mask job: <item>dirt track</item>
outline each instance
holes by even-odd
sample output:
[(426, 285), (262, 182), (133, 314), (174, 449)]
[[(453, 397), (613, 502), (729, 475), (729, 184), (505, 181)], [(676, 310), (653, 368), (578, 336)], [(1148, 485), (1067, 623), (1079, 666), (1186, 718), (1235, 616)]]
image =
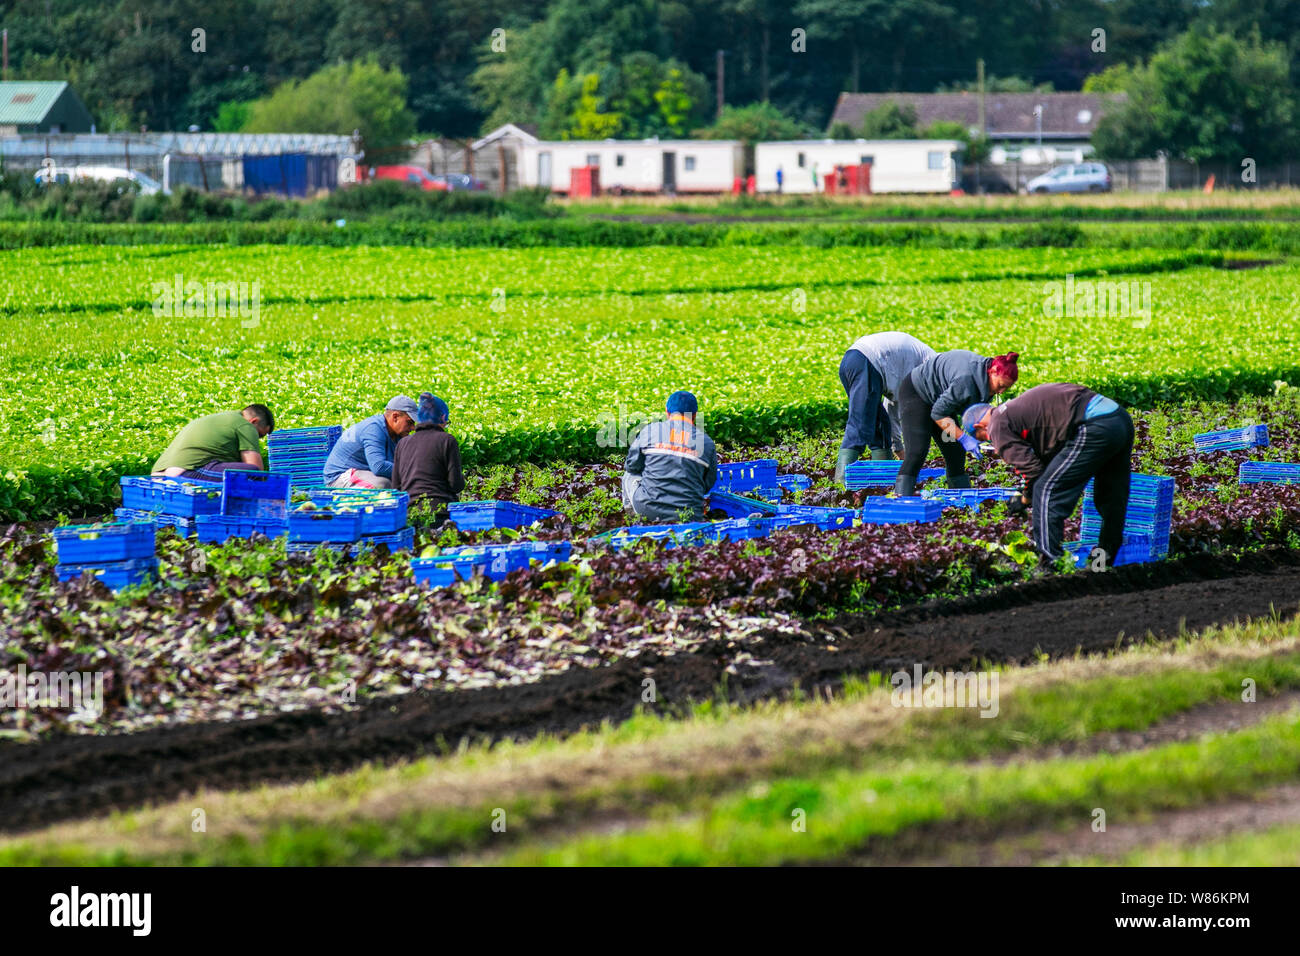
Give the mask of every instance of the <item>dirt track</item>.
[(818, 642), (772, 632), (747, 649), (757, 663), (734, 662), (735, 650), (720, 644), (695, 653), (664, 657), (649, 655), (593, 670), (575, 670), (535, 684), (477, 691), (415, 693), (340, 715), (303, 712), (240, 722), (169, 728), (127, 736), (71, 738), (0, 746), (0, 829), (12, 831), (174, 797), (204, 786), (229, 788), (298, 780), (354, 767), (366, 761), (396, 759), (449, 749), (464, 737), (527, 737), (543, 731), (565, 732), (606, 719), (626, 719), (641, 703), (643, 678), (653, 677), (661, 708), (713, 696), (724, 682), (732, 699), (748, 700), (836, 683), (845, 674), (910, 667), (916, 661), (935, 668), (960, 667), (978, 660), (1025, 662), (1041, 651), (1054, 656), (1111, 648), (1119, 641), (1142, 640), (1149, 630), (1160, 639), (1219, 623), (1274, 614), (1292, 618), (1300, 609), (1300, 554), (1282, 552), (1254, 556), (1242, 564), (1206, 557), (1153, 566), (1122, 568), (1104, 576), (1082, 575), (1041, 580), (958, 601), (939, 602), (877, 617), (847, 615), (814, 627)]

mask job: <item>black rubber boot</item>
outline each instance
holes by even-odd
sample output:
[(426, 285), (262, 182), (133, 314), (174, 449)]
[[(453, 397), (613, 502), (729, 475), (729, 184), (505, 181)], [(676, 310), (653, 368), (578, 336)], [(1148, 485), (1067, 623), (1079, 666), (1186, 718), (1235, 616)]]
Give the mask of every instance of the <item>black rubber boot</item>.
[(948, 489), (968, 489), (972, 488), (972, 482), (970, 478), (967, 474), (963, 473), (959, 475), (946, 475), (946, 481)]
[(896, 478), (894, 489), (894, 494), (898, 496), (908, 497), (914, 495), (916, 481), (916, 477), (899, 474)]
[(888, 449), (871, 449), (871, 460), (876, 461), (881, 461), (894, 460), (892, 452)]
[(848, 465), (860, 459), (863, 449), (861, 448), (850, 448), (840, 447), (838, 455), (834, 479), (836, 483), (842, 484), (844, 480), (845, 470)]

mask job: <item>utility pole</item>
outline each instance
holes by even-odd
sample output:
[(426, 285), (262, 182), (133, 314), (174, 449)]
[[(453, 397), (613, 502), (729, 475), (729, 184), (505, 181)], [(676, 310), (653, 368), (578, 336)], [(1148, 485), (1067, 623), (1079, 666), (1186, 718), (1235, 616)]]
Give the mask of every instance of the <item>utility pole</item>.
[(978, 58), (977, 63), (978, 116), (979, 135), (982, 139), (986, 136), (985, 76), (985, 64), (983, 58)]
[(721, 49), (716, 51), (716, 88), (717, 110), (717, 119), (721, 119), (725, 101), (725, 51)]
[(9, 56), (8, 31), (6, 27), (3, 31), (3, 67), (2, 80), (8, 81)]

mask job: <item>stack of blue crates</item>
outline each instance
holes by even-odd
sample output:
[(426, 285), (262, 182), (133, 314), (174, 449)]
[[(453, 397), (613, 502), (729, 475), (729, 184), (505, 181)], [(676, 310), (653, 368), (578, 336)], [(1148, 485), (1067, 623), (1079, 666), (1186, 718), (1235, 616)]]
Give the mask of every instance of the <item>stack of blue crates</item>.
[(1197, 452), (1206, 452), (1244, 449), (1254, 447), (1267, 447), (1269, 443), (1269, 434), (1267, 425), (1262, 424), (1198, 434), (1194, 436), (1194, 447)]
[(355, 553), (384, 544), (392, 551), (411, 550), (414, 546), (414, 529), (407, 524), (410, 499), (408, 493), (389, 490), (347, 488), (318, 490), (311, 493), (311, 499), (316, 505), (332, 509), (344, 507), (357, 510), (362, 515), (360, 537), (351, 552)]
[[(1157, 558), (1152, 552), (1151, 536), (1143, 534), (1131, 534), (1126, 532), (1123, 537), (1123, 542), (1115, 559), (1110, 562), (1111, 567), (1142, 563), (1147, 563)], [(1095, 543), (1066, 542), (1064, 548), (1074, 556), (1076, 567), (1085, 567)]]
[(233, 470), (224, 473), (220, 515), (202, 515), (196, 518), (199, 542), (221, 544), (233, 537), (247, 538), (254, 533), (260, 533), (272, 538), (283, 536), (288, 530), (288, 505), (291, 479), (288, 475), (255, 471)]
[(56, 574), (60, 581), (77, 580), (87, 571), (113, 590), (156, 580), (158, 564), (155, 549), (156, 527), (153, 522), (145, 520), (56, 528), (53, 533), (58, 559)]
[[(845, 487), (851, 490), (881, 487), (893, 487), (902, 463), (896, 460), (888, 461), (859, 460), (845, 467)], [(944, 468), (922, 468), (918, 475), (918, 483), (934, 478), (941, 477), (944, 473)]]
[(336, 425), (297, 429), (281, 429), (274, 432), (267, 438), (270, 471), (289, 475), (294, 488), (324, 487), (323, 469), (330, 453), (343, 432), (342, 426)]
[(124, 505), (115, 511), (115, 516), (121, 521), (149, 520), (159, 525), (169, 525), (185, 536), (196, 533), (198, 516), (220, 514), (222, 509), (222, 487), (221, 483), (175, 478), (140, 476), (124, 476), (120, 480)]
[(1300, 483), (1300, 464), (1294, 463), (1248, 461), (1242, 463), (1239, 469), (1239, 484), (1270, 483), (1278, 483), (1285, 484)]
[[(1168, 553), (1175, 485), (1173, 477), (1134, 474), (1130, 476), (1130, 493), (1124, 528), (1125, 536), (1132, 536), (1134, 552), (1140, 545), (1140, 536), (1145, 537), (1149, 549), (1147, 560), (1163, 559)], [(1091, 547), (1098, 543), (1101, 526), (1101, 518), (1093, 503), (1094, 481), (1090, 480), (1085, 488), (1080, 535), (1081, 544)]]

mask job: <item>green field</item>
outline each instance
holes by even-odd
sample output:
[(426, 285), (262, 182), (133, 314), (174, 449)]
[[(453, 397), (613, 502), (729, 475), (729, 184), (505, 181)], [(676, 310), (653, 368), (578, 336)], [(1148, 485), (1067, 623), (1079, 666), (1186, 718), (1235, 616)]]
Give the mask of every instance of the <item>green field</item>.
[[(1222, 251), (1084, 248), (966, 249), (758, 247), (481, 249), (395, 247), (99, 245), (22, 249), (0, 253), (0, 367), (9, 385), (0, 399), (0, 516), (31, 517), (93, 509), (111, 502), (118, 474), (144, 471), (182, 423), (199, 414), (262, 400), (272, 406), (281, 428), (354, 421), (380, 408), (391, 395), (432, 389), (452, 403), (454, 424), (472, 462), (602, 457), (597, 424), (651, 414), (674, 387), (690, 388), (701, 397), (703, 422), (721, 439), (764, 440), (780, 429), (833, 426), (843, 412), (836, 367), (846, 345), (865, 332), (902, 327), (937, 347), (1021, 352), (1022, 381), (1078, 380), (1136, 404), (1189, 395), (1216, 398), (1263, 391), (1300, 373), (1297, 269), (1287, 262), (1245, 271), (1224, 271)], [(238, 316), (158, 317), (152, 309), (155, 283), (172, 284), (178, 274), (185, 280), (257, 283), (260, 307), (254, 328)], [(1049, 285), (1076, 280), (1149, 283), (1151, 315), (1055, 316), (1049, 313)]]

